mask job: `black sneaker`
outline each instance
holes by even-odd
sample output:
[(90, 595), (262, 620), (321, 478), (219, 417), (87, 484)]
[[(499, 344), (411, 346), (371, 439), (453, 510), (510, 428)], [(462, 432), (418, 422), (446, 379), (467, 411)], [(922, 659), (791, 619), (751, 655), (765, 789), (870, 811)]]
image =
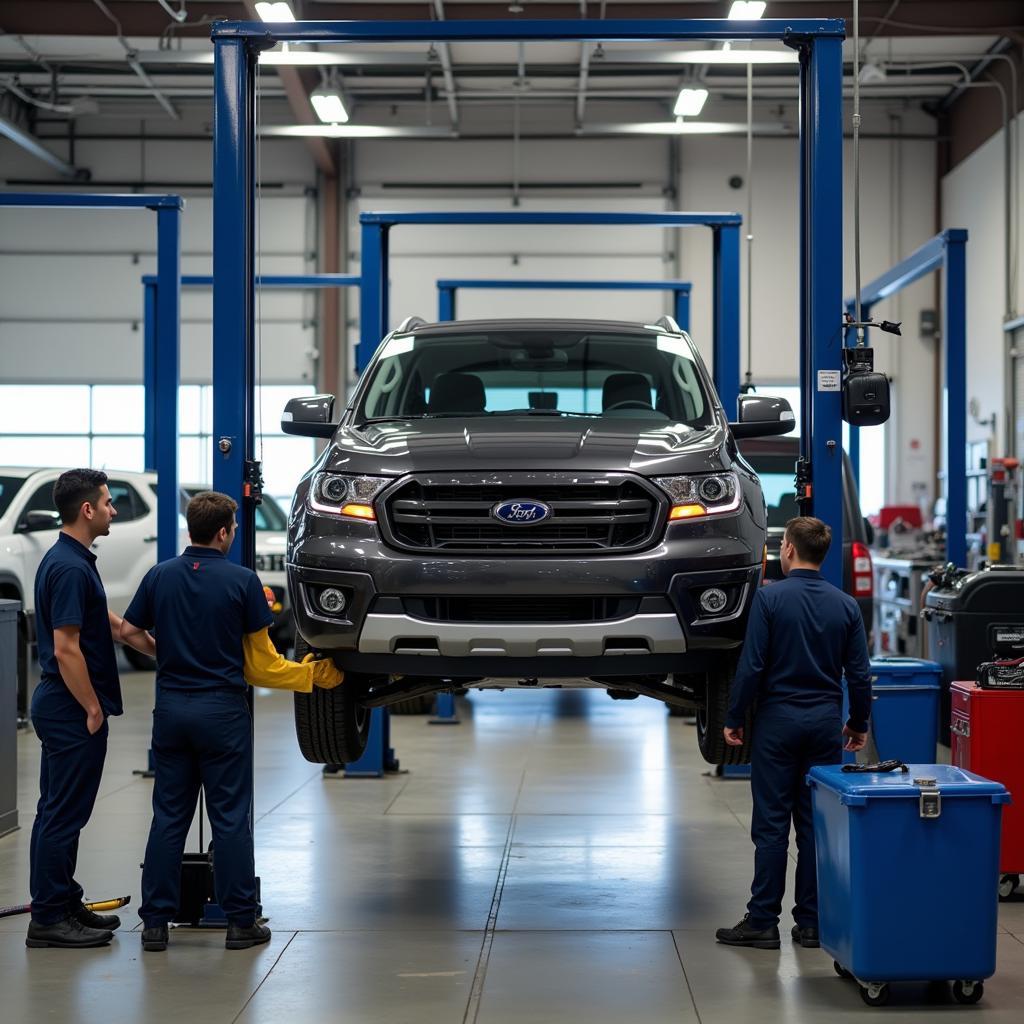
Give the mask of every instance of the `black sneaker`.
[(761, 930), (757, 929), (749, 924), (749, 915), (744, 915), (743, 919), (733, 928), (722, 928), (717, 930), (716, 938), (719, 943), (734, 946), (739, 946), (763, 949), (779, 949), (781, 944), (779, 931), (777, 925)]
[(121, 921), (117, 915), (99, 915), (82, 905), (76, 910), (72, 912), (72, 917), (85, 927), (96, 929), (113, 931), (120, 927)]
[(230, 950), (251, 948), (256, 945), (269, 942), (271, 935), (271, 929), (256, 923), (251, 926), (245, 927), (229, 924), (226, 937), (225, 948)]
[(144, 928), (141, 934), (142, 947), (144, 951), (163, 951), (167, 949), (168, 941), (168, 924), (163, 924)]
[(92, 928), (85, 926), (73, 917), (69, 916), (63, 920), (51, 925), (43, 925), (33, 921), (29, 924), (25, 945), (32, 948), (92, 948), (109, 944), (113, 936), (110, 930)]
[(817, 927), (802, 927), (795, 924), (791, 930), (791, 934), (794, 941), (799, 943), (804, 948), (820, 948), (819, 933)]

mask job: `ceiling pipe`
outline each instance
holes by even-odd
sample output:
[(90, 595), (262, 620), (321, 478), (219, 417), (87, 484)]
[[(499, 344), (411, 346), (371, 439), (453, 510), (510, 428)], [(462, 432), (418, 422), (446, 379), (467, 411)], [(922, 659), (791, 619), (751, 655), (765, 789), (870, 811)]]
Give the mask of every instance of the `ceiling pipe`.
[(137, 59), (137, 53), (125, 39), (121, 23), (102, 0), (92, 0), (101, 11), (115, 26), (117, 37), (125, 51), (128, 65), (146, 86), (163, 109), (175, 120), (181, 120), (178, 112), (151, 79)]
[[(459, 116), (456, 97), (456, 86), (449, 46), (447, 42), (440, 42), (437, 46), (437, 51), (440, 59), (445, 87), (446, 99), (453, 129), (458, 127)], [(433, 7), (437, 20), (446, 21), (443, 0), (433, 0)]]

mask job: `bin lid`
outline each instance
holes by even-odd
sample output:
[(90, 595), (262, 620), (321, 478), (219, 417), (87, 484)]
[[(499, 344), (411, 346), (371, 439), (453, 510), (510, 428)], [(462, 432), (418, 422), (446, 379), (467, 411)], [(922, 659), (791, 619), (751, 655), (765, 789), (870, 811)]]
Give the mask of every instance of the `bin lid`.
[(825, 788), (838, 794), (842, 803), (852, 805), (864, 804), (872, 799), (901, 797), (919, 799), (923, 786), (914, 780), (935, 780), (928, 788), (937, 788), (943, 797), (986, 797), (997, 803), (1009, 803), (1010, 796), (1005, 786), (966, 770), (949, 765), (931, 764), (909, 764), (907, 773), (896, 771), (885, 773), (844, 773), (841, 765), (816, 766), (809, 771), (808, 784)]
[(906, 678), (917, 677), (913, 688), (937, 688), (941, 685), (942, 665), (933, 661), (907, 657), (891, 656), (870, 659), (873, 686), (904, 686)]

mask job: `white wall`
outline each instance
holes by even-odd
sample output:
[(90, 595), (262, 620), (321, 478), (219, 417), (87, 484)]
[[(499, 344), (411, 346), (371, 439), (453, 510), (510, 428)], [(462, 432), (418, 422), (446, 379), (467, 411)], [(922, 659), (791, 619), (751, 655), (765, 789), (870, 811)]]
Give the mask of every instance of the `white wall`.
[[(942, 215), (944, 228), (967, 228), (967, 289), (968, 397), (977, 399), (982, 419), (997, 413), (997, 448), (1006, 444), (1003, 353), (1005, 340), (1002, 325), (1006, 311), (1004, 280), (1004, 135), (1001, 131), (944, 177), (942, 187)], [(968, 419), (968, 440), (979, 441), (989, 439), (990, 430)]]
[[(0, 208), (0, 377), (6, 382), (81, 382), (138, 383), (142, 375), (143, 274), (156, 273), (156, 215), (148, 211), (91, 211)], [(182, 222), (182, 274), (209, 275), (212, 270), (212, 202), (208, 188), (189, 183), (210, 182), (210, 145), (184, 141), (173, 143), (82, 143), (77, 157), (99, 181), (158, 180), (163, 184), (145, 191), (162, 192), (177, 190), (166, 182), (181, 182), (186, 201)], [(280, 144), (264, 146), (263, 179), (288, 184), (264, 194), (260, 209), (264, 274), (302, 274), (315, 268), (307, 258), (315, 249), (315, 200), (304, 192), (316, 179), (303, 143), (290, 143), (290, 158)], [(262, 373), (267, 383), (313, 380), (315, 299), (308, 295), (291, 292), (262, 295)], [(182, 290), (181, 378), (184, 383), (209, 383), (212, 371), (212, 300), (209, 291)], [(9, 144), (0, 149), (0, 180), (40, 174), (41, 165)], [(128, 191), (124, 188), (100, 187), (92, 191)]]

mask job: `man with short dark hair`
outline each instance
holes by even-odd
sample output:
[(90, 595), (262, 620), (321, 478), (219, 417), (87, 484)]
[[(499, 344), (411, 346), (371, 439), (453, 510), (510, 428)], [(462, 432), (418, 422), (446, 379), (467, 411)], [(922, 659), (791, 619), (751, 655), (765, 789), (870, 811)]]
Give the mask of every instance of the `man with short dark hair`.
[[(121, 921), (115, 916), (100, 916), (84, 908), (82, 887), (74, 878), (80, 833), (89, 820), (99, 787), (107, 745), (107, 717), (123, 713), (114, 645), (122, 621), (110, 611), (91, 547), (96, 538), (108, 535), (116, 513), (103, 472), (79, 468), (62, 474), (54, 485), (53, 500), (63, 522), (57, 541), (41, 560), (35, 582), (36, 630), (41, 677), (32, 699), (31, 720), (42, 745), (39, 800), (30, 843), (32, 915), (25, 944), (31, 947), (85, 948), (107, 944)], [(132, 644), (150, 654), (153, 641), (143, 633)]]
[(125, 614), (121, 635), (127, 640), (153, 628), (157, 638), (157, 694), (151, 747), (154, 761), (153, 819), (145, 855), (140, 913), (143, 922), (142, 943), (144, 951), (163, 951), (168, 946), (168, 924), (179, 910), (181, 858), (202, 786), (213, 832), (215, 888), (218, 902), (228, 921), (226, 948), (243, 949), (269, 941), (270, 930), (256, 921), (257, 901), (251, 816), (253, 755), (251, 720), (245, 682), (309, 693), (315, 685), (330, 688), (343, 682), (332, 661), (289, 663), (274, 650), (267, 631), (273, 620), (258, 576), (225, 558), (235, 537), (237, 503), (227, 495), (205, 491), (191, 498), (186, 516), (191, 543), (181, 556), (162, 562), (149, 571)]
[[(751, 741), (752, 839), (755, 845), (755, 871), (747, 913), (736, 927), (719, 929), (715, 937), (724, 944), (771, 949), (780, 948), (778, 924), (784, 894), (791, 822), (795, 828), (798, 854), (792, 939), (805, 947), (819, 946), (815, 851), (810, 790), (804, 780), (811, 766), (840, 763), (843, 749), (856, 752), (865, 746), (871, 698), (870, 666), (863, 620), (856, 600), (821, 578), (820, 569), (831, 545), (831, 530), (823, 521), (806, 516), (788, 521), (780, 550), (784, 580), (757, 591), (751, 610), (743, 652), (734, 679), (724, 733), (729, 746), (742, 746), (747, 712), (757, 702)], [(849, 694), (849, 717), (844, 726), (841, 720), (844, 670)]]

